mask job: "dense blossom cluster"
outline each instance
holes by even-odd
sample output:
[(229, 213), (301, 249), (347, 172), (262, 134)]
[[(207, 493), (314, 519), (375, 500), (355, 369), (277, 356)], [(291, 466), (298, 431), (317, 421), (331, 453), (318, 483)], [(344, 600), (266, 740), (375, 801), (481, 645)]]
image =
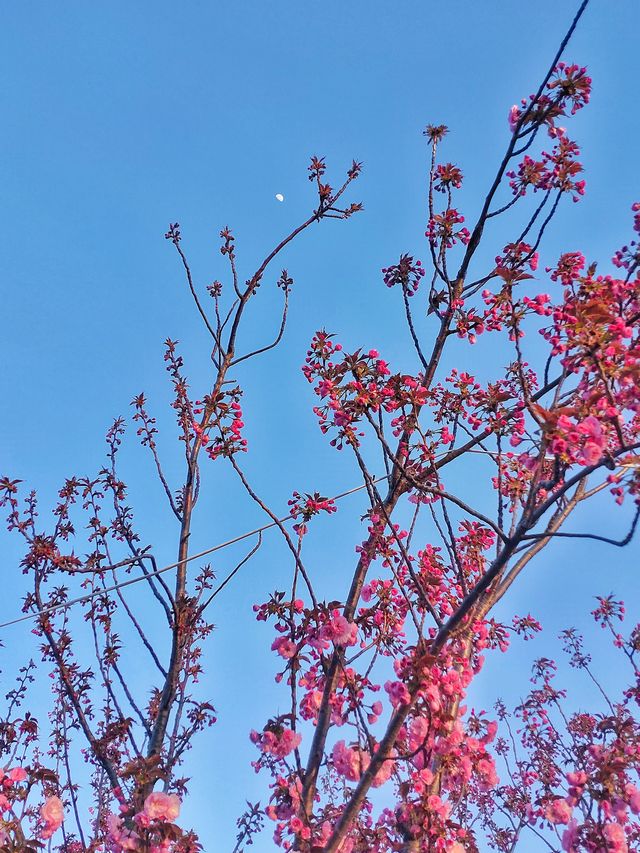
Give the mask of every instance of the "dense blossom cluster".
[(559, 118), (568, 114), (573, 115), (589, 103), (592, 81), (587, 73), (587, 69), (576, 64), (567, 64), (561, 61), (556, 67), (551, 78), (546, 84), (544, 92), (522, 100), (520, 106), (514, 105), (509, 112), (509, 123), (512, 131), (517, 132), (528, 126), (536, 127), (545, 126), (552, 137), (557, 131), (555, 122)]
[(389, 287), (400, 284), (404, 292), (409, 296), (413, 296), (418, 290), (421, 278), (424, 276), (425, 272), (420, 260), (414, 260), (412, 256), (406, 254), (401, 256), (398, 263), (382, 270), (384, 283)]
[(160, 792), (153, 792), (146, 797), (142, 809), (127, 821), (120, 816), (109, 814), (106, 819), (107, 835), (105, 847), (111, 853), (124, 853), (129, 850), (135, 853), (197, 853), (201, 848), (194, 839), (184, 834), (175, 823), (180, 813), (180, 800), (177, 795)]
[(34, 851), (57, 832), (63, 821), (63, 803), (57, 795), (51, 794), (45, 798), (38, 809), (28, 803), (28, 799), (33, 787), (42, 785), (46, 790), (55, 780), (54, 774), (50, 771), (39, 769), (35, 771), (18, 766), (5, 769), (0, 768), (0, 850), (20, 850)]
[(555, 129), (553, 135), (556, 141), (550, 153), (543, 151), (540, 160), (535, 160), (529, 155), (525, 155), (516, 170), (509, 170), (510, 186), (516, 196), (525, 196), (530, 187), (534, 192), (541, 191), (548, 193), (554, 191), (570, 194), (574, 203), (585, 194), (586, 181), (580, 177), (584, 168), (577, 158), (580, 156), (580, 150), (576, 143), (569, 138), (563, 129)]
[(307, 530), (307, 523), (315, 516), (321, 512), (325, 512), (329, 515), (337, 511), (334, 500), (322, 496), (318, 493), (302, 495), (295, 490), (292, 497), (288, 502), (290, 510), (290, 517), (296, 519), (301, 518), (302, 520), (294, 525), (294, 530), (299, 536), (303, 536)]
[(433, 246), (437, 246), (446, 249), (450, 249), (459, 242), (465, 245), (469, 242), (470, 237), (470, 233), (467, 227), (457, 228), (465, 221), (465, 217), (454, 208), (449, 208), (441, 214), (436, 214), (430, 218), (425, 235)]
[(238, 452), (247, 450), (247, 440), (243, 438), (242, 431), (244, 424), (240, 400), (243, 392), (236, 386), (229, 390), (216, 394), (214, 398), (206, 397), (194, 410), (194, 415), (204, 416), (201, 422), (194, 421), (192, 425), (193, 431), (204, 447), (208, 456), (214, 460), (219, 456), (230, 456)]
[[(598, 681), (582, 639), (573, 629), (564, 631), (561, 638), (572, 666), (585, 674), (605, 696), (605, 711), (600, 713), (566, 712), (566, 693), (556, 687), (557, 668), (553, 661), (541, 659), (534, 664), (531, 693), (516, 711), (518, 728), (514, 731), (504, 704), (498, 703), (497, 710), (504, 736), (496, 740), (495, 751), (507, 764), (515, 759), (508, 784), (496, 788), (495, 795), (502, 804), (511, 803), (508, 809), (522, 826), (532, 826), (540, 832), (551, 829), (562, 849), (568, 853), (592, 852), (623, 853), (636, 849), (640, 839), (640, 791), (638, 787), (640, 768), (640, 727), (635, 714), (640, 697), (636, 663), (640, 625), (636, 625), (627, 637), (620, 635), (617, 624), (624, 616), (623, 605), (610, 597), (602, 599), (592, 614), (610, 634), (615, 645), (631, 665), (635, 684), (618, 700), (609, 699)], [(510, 850), (519, 830), (496, 825), (494, 814), (485, 811), (485, 818), (491, 826), (490, 834), (498, 850)], [(521, 742), (523, 752), (515, 757), (509, 742), (516, 736)]]

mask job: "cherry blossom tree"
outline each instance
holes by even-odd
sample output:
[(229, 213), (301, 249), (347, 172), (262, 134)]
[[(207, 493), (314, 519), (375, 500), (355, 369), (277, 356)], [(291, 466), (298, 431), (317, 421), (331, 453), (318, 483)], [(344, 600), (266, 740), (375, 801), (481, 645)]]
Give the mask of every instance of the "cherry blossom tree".
[[(608, 272), (597, 273), (596, 261), (571, 246), (558, 258), (542, 258), (545, 236), (561, 203), (578, 202), (586, 191), (579, 148), (564, 125), (589, 102), (591, 80), (585, 68), (561, 58), (588, 4), (584, 1), (536, 91), (505, 112), (506, 147), (478, 214), (466, 217), (455, 204), (464, 171), (446, 159), (447, 127), (430, 123), (424, 131), (429, 157), (424, 261), (405, 253), (382, 271), (382, 282), (397, 291), (417, 369), (392, 366), (375, 348), (347, 348), (325, 329), (314, 334), (302, 369), (317, 398), (314, 413), (321, 431), (358, 475), (369, 504), (353, 565), (330, 601), (319, 596), (304, 542), (316, 515), (335, 513), (337, 498), (294, 491), (285, 520), (260, 496), (242, 464), (247, 447), (236, 365), (257, 360), (284, 340), (293, 281), (287, 270), (272, 271), (290, 243), (317, 222), (348, 219), (362, 208), (349, 197), (362, 166), (354, 161), (341, 182), (330, 183), (324, 158), (312, 157), (308, 175), (317, 193), (314, 209), (244, 278), (231, 229), (219, 233), (229, 275), (201, 291), (191, 271), (177, 222), (165, 233), (181, 265), (194, 306), (210, 338), (208, 384), (193, 393), (177, 341), (166, 340), (165, 356), (185, 475), (177, 490), (166, 476), (157, 442), (158, 424), (143, 393), (132, 401), (134, 429), (152, 461), (177, 532), (175, 564), (162, 566), (137, 529), (118, 462), (126, 425), (119, 417), (107, 432), (107, 459), (94, 477), (69, 477), (60, 490), (52, 528), (41, 527), (36, 495), (8, 476), (0, 484), (9, 529), (25, 541), (22, 568), (31, 586), (22, 607), (40, 642), (41, 663), (26, 662), (9, 694), (0, 730), (3, 756), (0, 849), (86, 851), (197, 851), (197, 832), (180, 827), (180, 804), (189, 792), (183, 768), (190, 745), (216, 722), (215, 697), (202, 696), (203, 644), (213, 631), (208, 607), (247, 559), (260, 560), (260, 532), (231, 573), (222, 579), (189, 544), (202, 483), (213, 466), (227, 466), (282, 537), (291, 557), (291, 584), (254, 606), (254, 617), (271, 625), (275, 675), (288, 709), (249, 734), (265, 785), (265, 805), (251, 804), (238, 821), (237, 852), (269, 823), (278, 847), (300, 851), (476, 851), (485, 843), (502, 852), (530, 842), (551, 850), (627, 851), (640, 843), (638, 689), (640, 626), (620, 634), (621, 602), (603, 597), (593, 613), (629, 666), (629, 687), (617, 698), (602, 691), (605, 713), (568, 712), (550, 660), (537, 661), (531, 695), (515, 710), (500, 703), (494, 713), (469, 710), (464, 699), (488, 652), (506, 652), (511, 634), (533, 636), (541, 627), (531, 614), (500, 623), (492, 611), (540, 552), (560, 537), (593, 539), (621, 547), (631, 542), (638, 520), (640, 254), (635, 241), (616, 248)], [(606, 494), (629, 528), (619, 541), (604, 530), (566, 530), (566, 522), (585, 502)], [(283, 303), (271, 338), (241, 345), (248, 310), (275, 282)], [(497, 338), (500, 356), (487, 383), (453, 366), (460, 347), (475, 346), (481, 335)], [(28, 710), (36, 670), (51, 676), (52, 702), (47, 725)], [(599, 685), (581, 637), (570, 629), (561, 637), (572, 666)], [(131, 678), (126, 662), (135, 643), (154, 673), (149, 684)], [(472, 461), (481, 463), (479, 481), (451, 491), (445, 478)], [(145, 591), (143, 608), (128, 595), (134, 583)], [(640, 232), (640, 205), (634, 204), (632, 228)]]

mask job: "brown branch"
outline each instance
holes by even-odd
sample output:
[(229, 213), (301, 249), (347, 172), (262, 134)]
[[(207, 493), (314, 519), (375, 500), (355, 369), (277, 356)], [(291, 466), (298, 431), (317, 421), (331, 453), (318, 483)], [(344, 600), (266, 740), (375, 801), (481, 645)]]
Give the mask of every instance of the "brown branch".
[(248, 494), (272, 520), (282, 534), (289, 549), (293, 555), (297, 569), (300, 573), (304, 580), (313, 604), (315, 609), (318, 604), (309, 576), (296, 548), (289, 534), (281, 520), (273, 513), (252, 488), (244, 474), (234, 459), (233, 455), (228, 457), (231, 464)]
[(261, 546), (262, 542), (262, 531), (258, 531), (258, 538), (256, 544), (240, 562), (233, 569), (210, 595), (204, 603), (199, 606), (198, 611), (198, 617), (201, 617), (204, 611), (213, 600), (232, 579), (241, 568), (251, 559)]
[(478, 247), (487, 219), (490, 207), (511, 159), (515, 152), (520, 132), (530, 115), (533, 108), (542, 94), (554, 70), (573, 34), (580, 19), (588, 6), (589, 0), (583, 0), (575, 16), (556, 53), (547, 73), (527, 108), (520, 117), (514, 129), (511, 140), (488, 193), (486, 197), (480, 214), (472, 232), (457, 278), (463, 280), (466, 276), (469, 265)]
[(231, 362), (230, 366), (235, 366), (240, 363), (253, 357), (271, 350), (275, 348), (281, 342), (285, 329), (287, 320), (289, 291), (285, 287), (285, 292), (283, 312), (280, 326), (275, 340), (271, 343), (248, 353), (235, 359)]

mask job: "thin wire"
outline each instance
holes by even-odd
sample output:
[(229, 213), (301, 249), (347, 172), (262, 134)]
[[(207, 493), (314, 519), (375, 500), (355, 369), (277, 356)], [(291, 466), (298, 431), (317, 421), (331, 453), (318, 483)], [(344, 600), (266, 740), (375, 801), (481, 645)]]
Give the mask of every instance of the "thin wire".
[[(187, 557), (183, 560), (170, 564), (159, 569), (151, 570), (140, 576), (123, 581), (109, 587), (104, 587), (91, 593), (54, 605), (39, 610), (0, 624), (0, 629), (10, 626), (60, 610), (67, 609), (77, 604), (85, 603), (95, 597), (106, 594), (157, 576), (176, 568), (181, 565), (203, 557), (223, 549), (253, 536), (261, 536), (264, 532), (294, 518), (290, 513), (282, 518), (246, 532), (226, 541)], [(137, 563), (151, 555), (145, 552), (136, 557), (117, 563), (118, 568)], [(334, 496), (331, 501), (339, 500), (366, 488), (366, 483)], [(106, 566), (95, 571), (108, 571), (116, 566)], [(373, 479), (376, 483), (386, 479), (386, 475)]]
[[(148, 572), (138, 577), (132, 578), (56, 605), (51, 605), (33, 613), (26, 614), (0, 624), (0, 630), (11, 626), (61, 610), (68, 609), (77, 604), (85, 603), (98, 596), (107, 594), (150, 579), (176, 568), (181, 565), (214, 553), (232, 545), (254, 536), (261, 537), (263, 533), (292, 519), (294, 515), (288, 514), (287, 516), (259, 527), (185, 558), (185, 559)], [(365, 489), (372, 483), (378, 483), (387, 479), (387, 475), (382, 475), (371, 480), (369, 484), (363, 484), (338, 494), (327, 500), (335, 501), (342, 499)], [(150, 556), (145, 552), (138, 556), (95, 571), (106, 571), (134, 564)], [(466, 452), (496, 457), (497, 452), (481, 449), (470, 449)], [(617, 464), (616, 468), (639, 468), (640, 463)], [(226, 578), (209, 598), (213, 599), (230, 578)], [(452, 451), (448, 450), (434, 456), (434, 459), (442, 458)], [(546, 456), (545, 459), (554, 460), (555, 456)]]

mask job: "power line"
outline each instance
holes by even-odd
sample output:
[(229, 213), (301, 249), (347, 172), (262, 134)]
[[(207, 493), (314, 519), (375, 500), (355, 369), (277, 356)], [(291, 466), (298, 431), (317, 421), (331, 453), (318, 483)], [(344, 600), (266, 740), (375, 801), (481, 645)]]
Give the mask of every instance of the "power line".
[[(0, 630), (11, 626), (61, 610), (68, 609), (75, 605), (85, 603), (98, 596), (107, 594), (158, 576), (174, 569), (181, 565), (203, 557), (224, 549), (254, 536), (261, 537), (263, 533), (294, 518), (291, 513), (282, 518), (271, 522), (187, 557), (183, 560), (149, 571), (144, 574), (66, 601), (46, 607), (34, 613), (25, 614), (0, 624)], [(369, 486), (387, 479), (386, 474), (372, 479), (366, 483), (340, 493), (326, 500), (336, 501), (342, 499), (365, 489)], [(144, 559), (149, 559), (151, 555), (143, 551), (137, 556), (97, 570), (103, 572), (139, 563)], [(470, 449), (464, 452), (491, 456), (493, 458), (497, 457), (497, 452), (481, 449)], [(210, 601), (224, 586), (239, 567), (236, 567), (210, 596)], [(616, 464), (617, 468), (639, 468), (639, 463)], [(448, 450), (434, 456), (433, 459), (439, 459), (452, 451)], [(546, 456), (547, 461), (555, 460), (555, 456)]]
[[(109, 593), (150, 579), (176, 568), (181, 565), (206, 556), (254, 536), (260, 536), (266, 531), (290, 520), (294, 517), (290, 514), (282, 518), (259, 527), (185, 558), (185, 559), (148, 572), (140, 576), (135, 577), (70, 600), (46, 607), (34, 613), (29, 613), (0, 624), (1, 629), (60, 610), (68, 609), (77, 604), (85, 603), (95, 597)], [(336, 495), (329, 500), (336, 501), (363, 490), (369, 485), (384, 480), (387, 476), (381, 476), (372, 480), (370, 484), (363, 484)], [(151, 555), (147, 553), (142, 553), (136, 557), (96, 570), (103, 572), (137, 563)]]

